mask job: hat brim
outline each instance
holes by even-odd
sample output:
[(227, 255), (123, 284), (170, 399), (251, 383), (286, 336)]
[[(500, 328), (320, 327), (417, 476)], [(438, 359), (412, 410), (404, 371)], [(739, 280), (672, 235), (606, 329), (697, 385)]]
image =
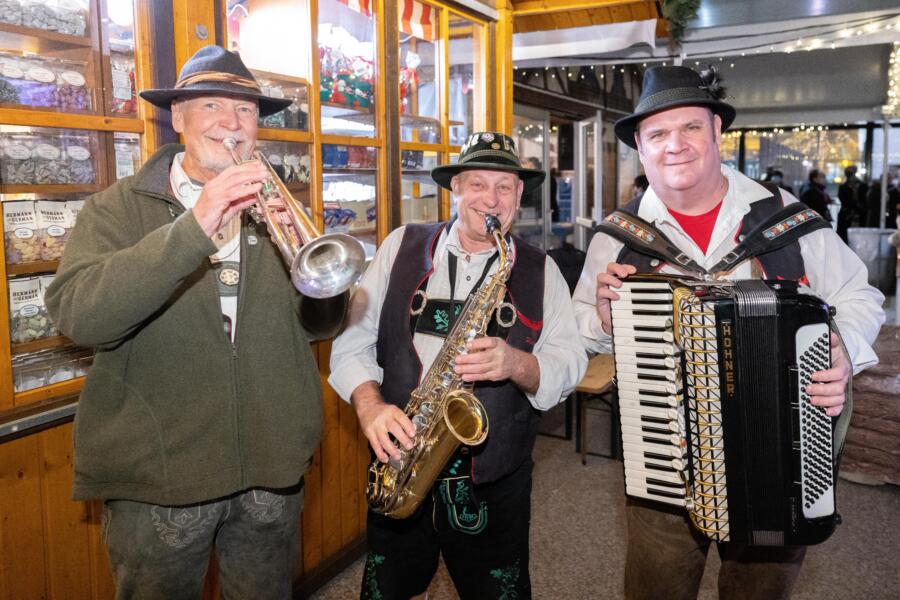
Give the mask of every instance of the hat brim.
[(155, 89), (145, 90), (139, 93), (140, 97), (154, 105), (165, 110), (171, 110), (171, 102), (177, 98), (184, 98), (214, 95), (226, 95), (257, 100), (259, 108), (259, 114), (264, 117), (281, 111), (289, 106), (294, 101), (289, 98), (275, 98), (247, 91), (246, 89), (223, 82), (210, 82), (184, 89)]
[(722, 119), (721, 131), (725, 132), (733, 122), (736, 116), (736, 110), (730, 105), (721, 101), (712, 99), (706, 100), (689, 98), (681, 100), (675, 100), (661, 105), (655, 106), (651, 109), (634, 113), (616, 121), (614, 125), (614, 132), (618, 139), (633, 149), (636, 149), (635, 134), (639, 122), (648, 116), (674, 108), (689, 106), (700, 106), (708, 108)]
[(507, 166), (495, 163), (484, 163), (471, 161), (462, 165), (456, 164), (440, 166), (435, 168), (431, 171), (431, 177), (438, 185), (446, 189), (451, 190), (450, 182), (453, 177), (463, 171), (470, 170), (482, 170), (515, 172), (523, 182), (523, 195), (539, 187), (544, 181), (546, 173), (541, 170), (511, 166)]

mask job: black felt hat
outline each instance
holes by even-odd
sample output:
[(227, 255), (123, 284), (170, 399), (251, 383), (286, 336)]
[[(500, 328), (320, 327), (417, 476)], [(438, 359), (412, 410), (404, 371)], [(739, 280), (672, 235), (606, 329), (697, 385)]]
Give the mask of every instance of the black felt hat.
[(689, 68), (680, 66), (665, 66), (649, 68), (644, 75), (642, 92), (638, 104), (633, 113), (617, 121), (614, 126), (615, 135), (624, 143), (632, 148), (636, 148), (634, 136), (638, 123), (647, 116), (667, 109), (684, 106), (704, 106), (721, 117), (723, 133), (731, 125), (736, 115), (735, 108), (721, 100), (726, 94), (714, 69), (710, 67), (699, 73)]
[(456, 164), (440, 166), (431, 170), (431, 177), (437, 184), (449, 190), (452, 177), (465, 170), (477, 169), (507, 171), (515, 172), (523, 182), (523, 194), (530, 192), (542, 184), (545, 177), (545, 171), (521, 167), (514, 140), (505, 134), (494, 132), (477, 132), (470, 135), (462, 147)]
[(276, 98), (264, 95), (258, 83), (237, 54), (230, 52), (219, 46), (209, 45), (198, 50), (183, 66), (173, 89), (153, 89), (142, 91), (139, 96), (156, 106), (169, 110), (174, 99), (182, 97), (191, 97), (207, 95), (230, 95), (258, 100), (260, 116), (266, 116), (279, 112), (291, 104), (292, 100), (288, 98)]

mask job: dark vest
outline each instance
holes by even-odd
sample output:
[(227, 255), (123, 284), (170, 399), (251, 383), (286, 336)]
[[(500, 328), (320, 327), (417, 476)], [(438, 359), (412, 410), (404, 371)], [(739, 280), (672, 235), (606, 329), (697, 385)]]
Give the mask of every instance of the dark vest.
[[(802, 258), (799, 242), (795, 241), (780, 249), (759, 255), (752, 259), (758, 262), (763, 272), (763, 279), (782, 279), (806, 283), (806, 273)], [(770, 192), (771, 196), (751, 203), (750, 210), (744, 217), (735, 235), (735, 243), (769, 217), (785, 206), (777, 187), (767, 182), (762, 184)], [(616, 260), (617, 263), (635, 265), (639, 273), (647, 273), (661, 270), (664, 266), (659, 260), (633, 250), (624, 245)], [(618, 210), (637, 216), (641, 200), (639, 197)]]
[[(411, 393), (418, 384), (423, 367), (413, 345), (413, 333), (410, 328), (410, 312), (415, 291), (434, 271), (432, 255), (445, 223), (407, 225), (394, 264), (403, 268), (392, 268), (387, 291), (382, 306), (376, 347), (378, 364), (384, 371), (381, 391), (387, 402), (405, 409)], [(489, 431), (485, 442), (472, 449), (473, 479), (477, 484), (494, 481), (514, 471), (530, 457), (536, 437), (540, 412), (532, 407), (525, 394), (510, 382), (484, 382), (475, 383), (474, 391), (488, 413)], [(545, 253), (514, 237), (515, 261), (507, 286), (507, 300), (515, 306), (518, 318), (507, 333), (506, 342), (519, 350), (531, 352), (542, 331)]]

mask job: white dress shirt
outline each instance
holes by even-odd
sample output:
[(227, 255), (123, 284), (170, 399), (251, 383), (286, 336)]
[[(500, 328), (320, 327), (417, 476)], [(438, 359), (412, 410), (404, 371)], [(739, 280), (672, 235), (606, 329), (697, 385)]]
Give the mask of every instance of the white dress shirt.
[[(394, 263), (406, 227), (400, 227), (392, 232), (381, 245), (353, 297), (345, 330), (332, 344), (329, 383), (342, 398), (349, 402), (353, 389), (370, 380), (380, 384), (384, 374), (377, 363), (376, 346), (381, 309), (387, 290), (392, 267), (403, 267)], [(587, 357), (579, 338), (567, 285), (555, 263), (548, 257), (545, 261), (543, 305), (543, 329), (531, 352), (537, 359), (540, 370), (540, 383), (536, 394), (526, 394), (530, 402), (538, 410), (547, 410), (568, 396), (583, 376), (587, 366)], [(478, 281), (494, 250), (470, 254), (460, 248), (456, 221), (449, 231), (441, 231), (434, 253), (434, 271), (427, 283), (426, 291), (427, 297), (451, 299), (447, 252), (458, 256), (454, 300), (464, 300)], [(422, 362), (424, 375), (442, 347), (445, 340), (432, 335), (416, 333), (413, 339), (414, 346)], [(498, 269), (498, 261), (494, 261), (488, 272), (488, 278)]]
[[(867, 282), (867, 269), (860, 259), (840, 239), (830, 227), (816, 231), (799, 239), (800, 249), (811, 292), (836, 309), (835, 319), (848, 351), (855, 374), (878, 363), (872, 346), (885, 317), (882, 307), (884, 296)], [(721, 165), (722, 173), (728, 180), (728, 187), (706, 253), (701, 250), (670, 213), (651, 187), (642, 198), (638, 216), (651, 223), (678, 247), (703, 268), (710, 268), (735, 247), (737, 229), (753, 202), (770, 196), (770, 192), (763, 186), (726, 165)], [(607, 265), (615, 261), (624, 244), (609, 236), (598, 232), (593, 238), (587, 253), (586, 263), (573, 297), (579, 330), (586, 347), (592, 352), (607, 353), (612, 351), (611, 338), (603, 331), (595, 308), (596, 300), (597, 275), (606, 271)], [(728, 275), (728, 279), (752, 279), (752, 259), (743, 262)], [(798, 201), (793, 195), (780, 190), (785, 204)], [(677, 268), (667, 264), (662, 273), (681, 273)]]

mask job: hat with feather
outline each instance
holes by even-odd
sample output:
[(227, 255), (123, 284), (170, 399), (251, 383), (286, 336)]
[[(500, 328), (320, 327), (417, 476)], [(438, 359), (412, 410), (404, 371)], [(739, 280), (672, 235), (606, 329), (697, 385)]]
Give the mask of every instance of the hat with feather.
[(721, 79), (713, 67), (707, 67), (699, 73), (689, 68), (681, 66), (665, 66), (649, 68), (644, 75), (642, 92), (638, 103), (633, 113), (617, 121), (613, 127), (616, 135), (624, 144), (636, 149), (634, 134), (640, 121), (653, 114), (673, 108), (685, 106), (704, 106), (721, 117), (723, 133), (732, 123), (736, 115), (735, 108), (722, 101), (725, 96), (725, 89), (721, 84)]

